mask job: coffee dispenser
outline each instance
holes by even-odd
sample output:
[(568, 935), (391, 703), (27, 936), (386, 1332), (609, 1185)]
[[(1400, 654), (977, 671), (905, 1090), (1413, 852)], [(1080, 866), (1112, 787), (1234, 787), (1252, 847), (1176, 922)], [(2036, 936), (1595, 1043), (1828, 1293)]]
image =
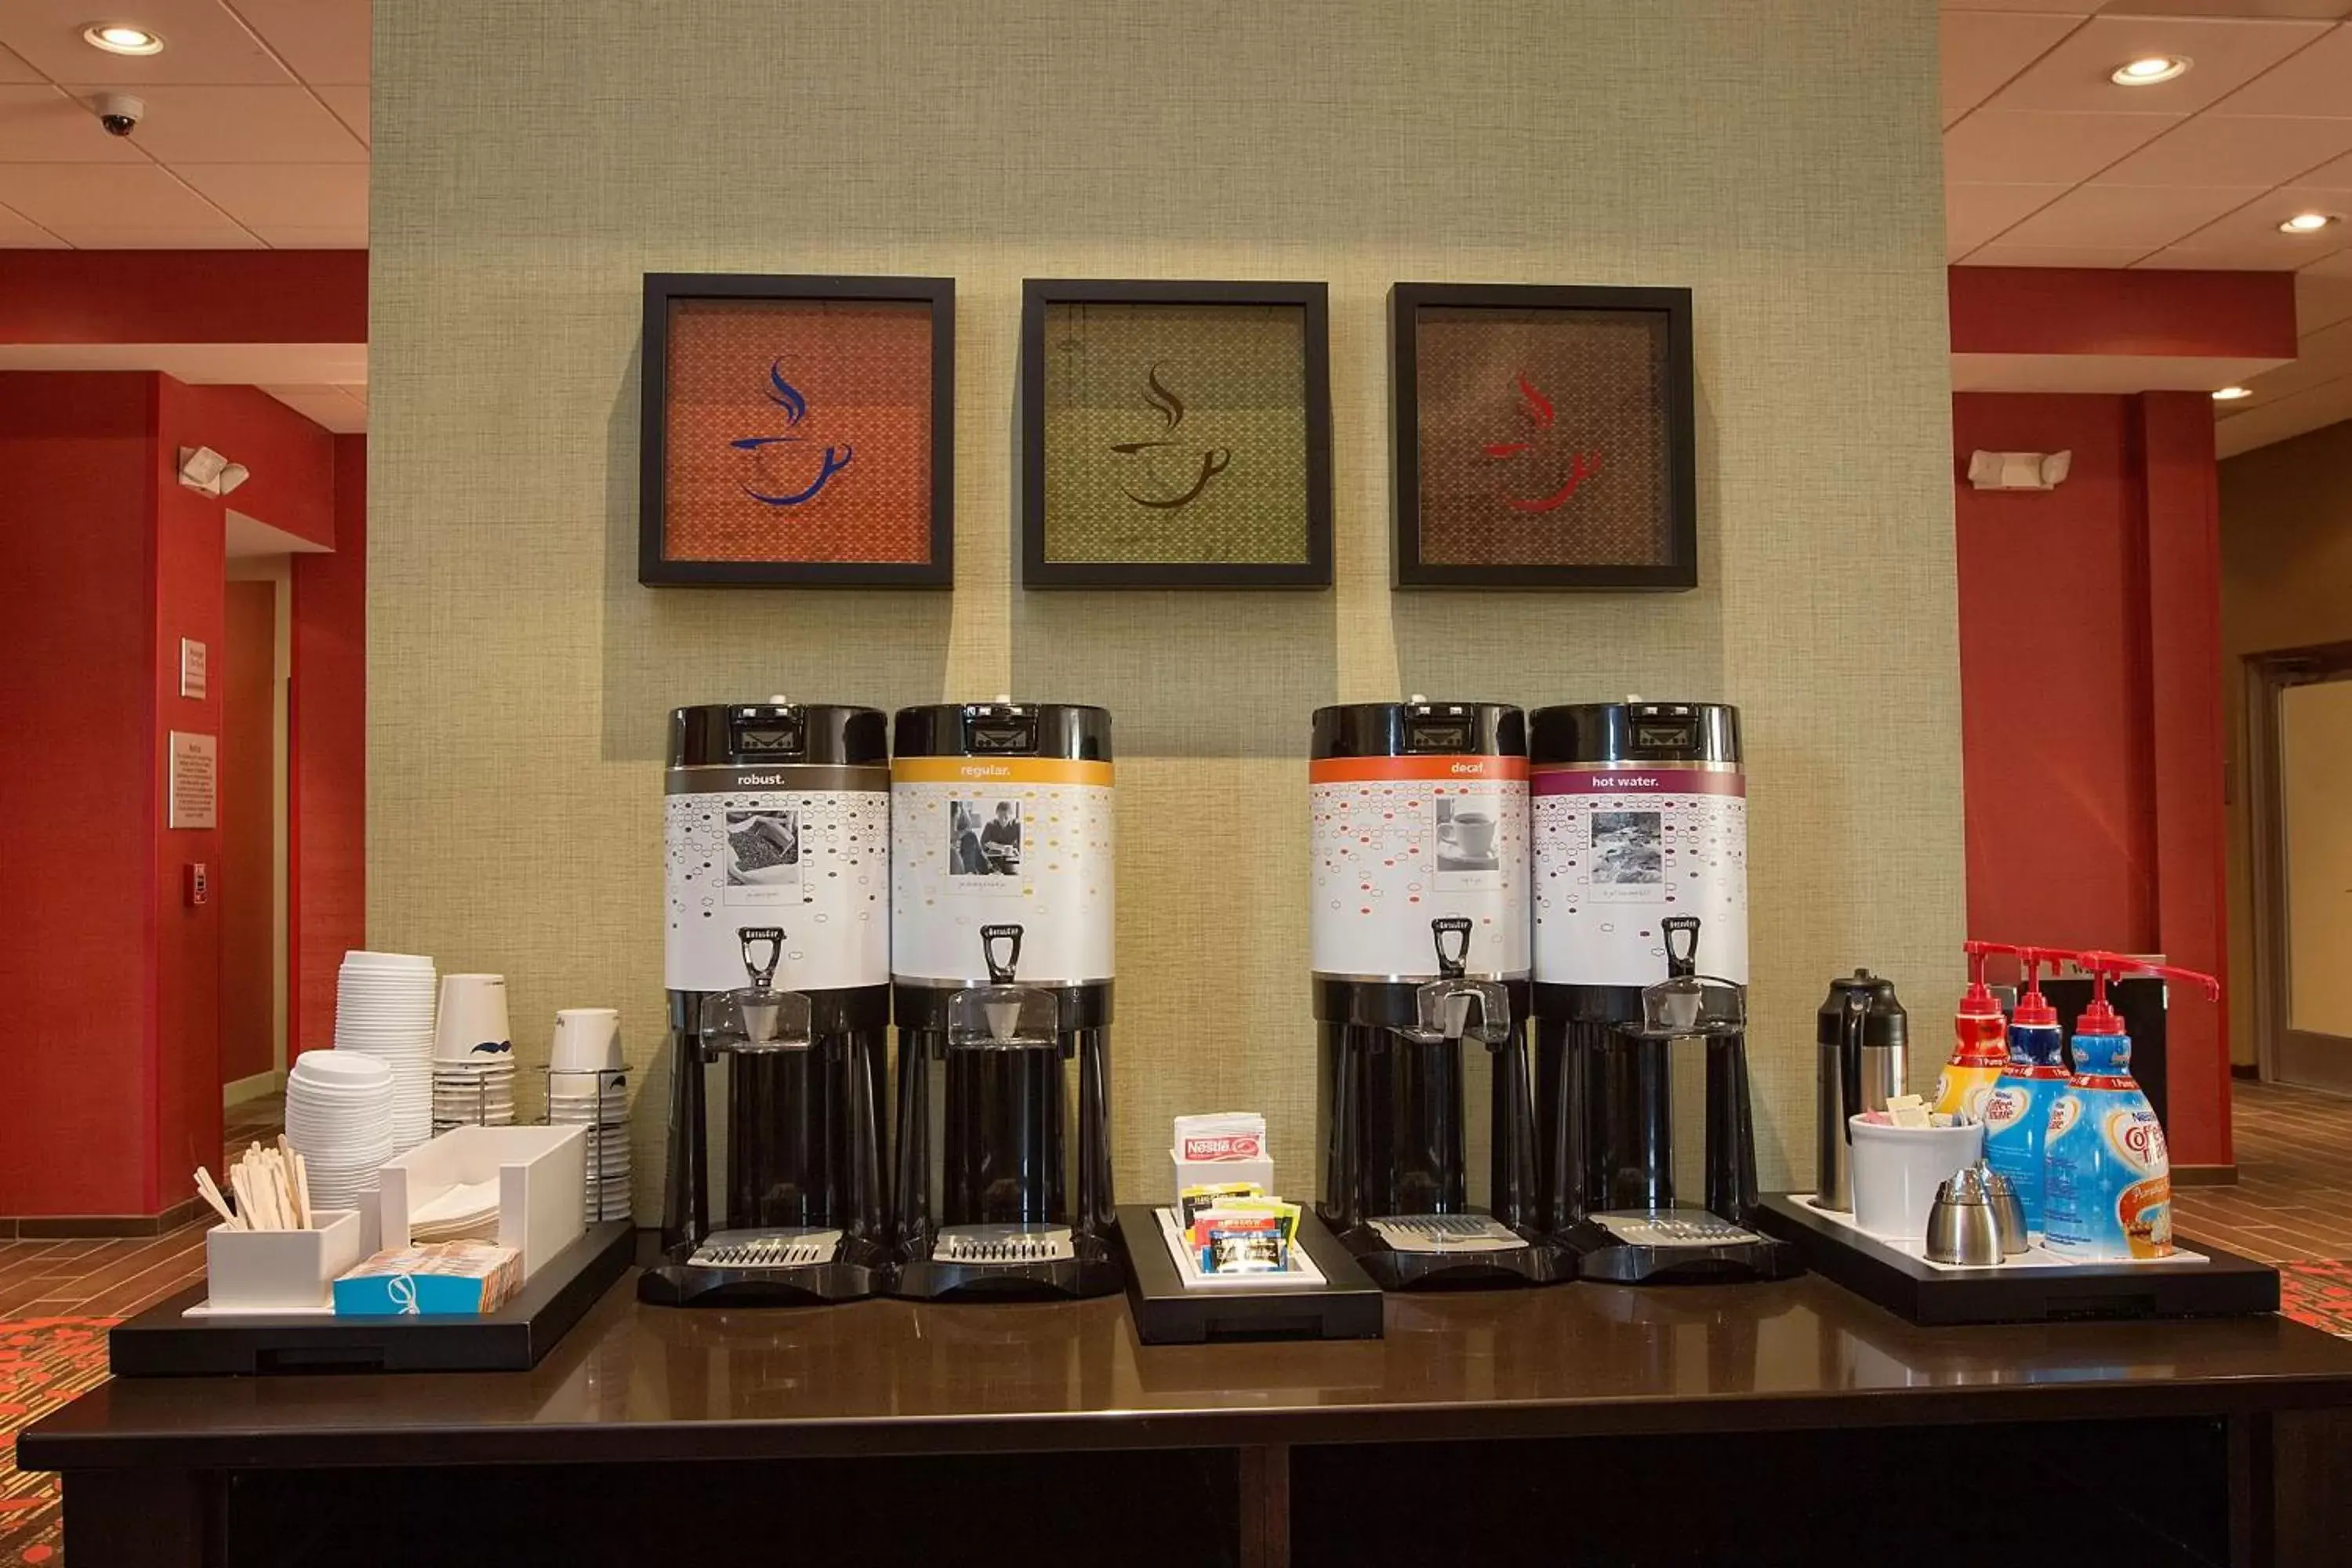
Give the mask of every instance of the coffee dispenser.
[[(874, 1293), (889, 1263), (880, 1121), (889, 1000), (889, 799), (885, 714), (867, 708), (793, 703), (779, 696), (762, 703), (684, 707), (672, 713), (667, 779), (665, 965), (672, 1053), (668, 1147), (661, 1261), (640, 1276), (640, 1299), (666, 1305), (762, 1305), (843, 1300)], [(724, 1171), (711, 1169), (709, 1087), (713, 1075), (723, 1080)]]
[[(1405, 702), (1330, 706), (1315, 711), (1309, 775), (1312, 826), (1312, 957), (1318, 1035), (1318, 1133), (1325, 1170), (1318, 1213), (1375, 1279), (1387, 1288), (1541, 1282), (1570, 1277), (1563, 1255), (1536, 1231), (1534, 1120), (1525, 1029), (1528, 998), (1527, 748), (1521, 710), (1496, 703), (1433, 703), (1417, 696)], [(1474, 1205), (1467, 1180), (1466, 1053), (1482, 1049), (1491, 1065), (1486, 1205)]]
[[(1792, 1250), (1749, 1229), (1756, 1197), (1755, 1152), (1745, 1048), (1748, 958), (1745, 786), (1737, 709), (1717, 704), (1628, 700), (1544, 708), (1533, 715), (1531, 741), (1534, 893), (1534, 1004), (1547, 1212), (1589, 1276), (1629, 1281), (1776, 1278), (1797, 1269)], [(1672, 1064), (1677, 1041), (1703, 1047), (1706, 1065), (1705, 1208), (1678, 1201), (1673, 1151)]]
[(1817, 1152), (1814, 1204), (1839, 1212), (1852, 1211), (1850, 1116), (1885, 1109), (1889, 1099), (1905, 1093), (1907, 1075), (1907, 1016), (1891, 982), (1859, 968), (1853, 976), (1832, 979), (1827, 998), (1817, 1011)]
[(896, 1294), (920, 1299), (1097, 1296), (1124, 1288), (1114, 1231), (1107, 1048), (1112, 1013), (1114, 868), (1111, 717), (1101, 708), (998, 701), (917, 707), (898, 712), (891, 782), (893, 1008), (898, 1030)]

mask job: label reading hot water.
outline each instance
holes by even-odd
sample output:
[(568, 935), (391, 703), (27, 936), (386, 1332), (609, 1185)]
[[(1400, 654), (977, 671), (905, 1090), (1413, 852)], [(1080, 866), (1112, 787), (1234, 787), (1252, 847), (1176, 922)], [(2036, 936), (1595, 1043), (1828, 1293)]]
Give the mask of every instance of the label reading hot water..
[(1682, 765), (1646, 769), (1560, 766), (1539, 768), (1534, 776), (1530, 829), (1535, 864), (1533, 889), (1535, 977), (1539, 984), (1642, 986), (1666, 977), (1666, 956), (1661, 922), (1670, 915), (1699, 919), (1698, 972), (1745, 984), (1748, 979), (1745, 783), (1738, 772)]
[(1524, 758), (1486, 755), (1319, 759), (1310, 763), (1312, 968), (1319, 975), (1376, 979), (1435, 977), (1440, 972), (1432, 922), (1450, 918), (1472, 921), (1464, 968), (1470, 976), (1522, 977), (1528, 971), (1527, 838), (1528, 784)]
[(1023, 936), (1015, 981), (1036, 984), (1092, 983), (1113, 978), (1114, 836), (1112, 767), (1104, 763), (1017, 757), (901, 758), (892, 768), (893, 900), (892, 971), (900, 980), (982, 984), (989, 979), (981, 931), (991, 925), (1020, 925)]
[[(740, 931), (747, 928), (781, 928), (786, 935), (772, 983), (779, 989), (829, 989), (888, 984), (888, 799), (882, 768), (754, 769), (700, 767), (672, 771), (666, 802), (667, 897), (665, 984), (672, 990), (721, 991), (748, 984)], [(805, 781), (839, 784), (830, 788), (790, 788)]]

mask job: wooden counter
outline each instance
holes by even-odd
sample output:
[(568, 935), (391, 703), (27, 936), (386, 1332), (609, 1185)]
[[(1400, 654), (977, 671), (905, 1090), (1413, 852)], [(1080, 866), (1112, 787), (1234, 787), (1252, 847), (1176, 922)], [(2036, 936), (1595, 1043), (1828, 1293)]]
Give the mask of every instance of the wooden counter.
[[(534, 1466), (661, 1467), (593, 1489), (616, 1540), (639, 1500), (686, 1508), (685, 1475), (795, 1478), (847, 1499), (866, 1473), (893, 1477), (885, 1497), (938, 1483), (940, 1496), (1001, 1497), (1017, 1455), (1062, 1451), (1047, 1467), (1116, 1526), (1157, 1541), (1121, 1452), (1181, 1449), (1190, 1457), (1156, 1473), (1205, 1476), (1183, 1561), (1316, 1562), (1350, 1529), (1347, 1496), (1295, 1498), (1293, 1483), (1381, 1496), (1413, 1473), (1501, 1492), (1475, 1507), (1493, 1515), (1568, 1466), (1581, 1494), (1631, 1487), (1660, 1467), (1610, 1468), (1653, 1443), (1654, 1458), (1742, 1492), (1766, 1489), (1783, 1460), (1867, 1471), (1914, 1438), (1927, 1445), (1902, 1467), (1922, 1503), (1951, 1428), (1987, 1424), (2053, 1433), (2053, 1488), (2108, 1482), (2135, 1493), (2214, 1489), (2225, 1537), (2221, 1561), (2315, 1560), (2305, 1545), (2337, 1529), (2341, 1501), (2305, 1495), (2304, 1473), (2352, 1472), (2352, 1452), (2330, 1451), (2352, 1406), (2352, 1345), (2279, 1319), (1925, 1330), (1913, 1327), (1814, 1277), (1772, 1285), (1645, 1290), (1586, 1284), (1496, 1294), (1390, 1298), (1384, 1341), (1142, 1347), (1118, 1298), (1076, 1305), (919, 1306), (887, 1301), (808, 1310), (696, 1312), (639, 1307), (625, 1279), (534, 1372), (497, 1374), (111, 1382), (25, 1433), (19, 1463), (65, 1472), (68, 1561), (76, 1568), (136, 1562), (276, 1561), (270, 1542), (311, 1499), (475, 1485), (492, 1473), (519, 1499)], [(1105, 1543), (1114, 1561), (1151, 1561), (1150, 1548)], [(2179, 1465), (2179, 1486), (2147, 1466)]]

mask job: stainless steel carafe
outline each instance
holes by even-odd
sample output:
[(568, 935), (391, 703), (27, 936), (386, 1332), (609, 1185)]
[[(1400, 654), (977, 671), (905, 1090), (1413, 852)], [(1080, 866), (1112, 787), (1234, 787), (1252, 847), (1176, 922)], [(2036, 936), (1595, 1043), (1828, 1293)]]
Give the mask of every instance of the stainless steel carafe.
[(1817, 1012), (1817, 1163), (1814, 1200), (1818, 1206), (1841, 1211), (1852, 1210), (1850, 1115), (1885, 1109), (1889, 1099), (1905, 1093), (1907, 1067), (1907, 1016), (1891, 982), (1859, 968), (1853, 976), (1832, 980), (1827, 998)]

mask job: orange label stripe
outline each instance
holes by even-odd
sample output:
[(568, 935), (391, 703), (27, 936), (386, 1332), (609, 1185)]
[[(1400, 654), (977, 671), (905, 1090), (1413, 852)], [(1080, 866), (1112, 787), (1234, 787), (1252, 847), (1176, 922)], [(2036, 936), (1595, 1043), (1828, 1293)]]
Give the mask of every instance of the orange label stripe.
[(976, 786), (1047, 784), (1111, 786), (1114, 768), (1108, 763), (1054, 758), (1010, 757), (916, 757), (895, 760), (890, 767), (893, 784), (967, 784)]
[(1438, 755), (1423, 756), (1317, 759), (1310, 763), (1310, 784), (1370, 782), (1524, 781), (1528, 777), (1528, 764), (1525, 757), (1491, 755)]

